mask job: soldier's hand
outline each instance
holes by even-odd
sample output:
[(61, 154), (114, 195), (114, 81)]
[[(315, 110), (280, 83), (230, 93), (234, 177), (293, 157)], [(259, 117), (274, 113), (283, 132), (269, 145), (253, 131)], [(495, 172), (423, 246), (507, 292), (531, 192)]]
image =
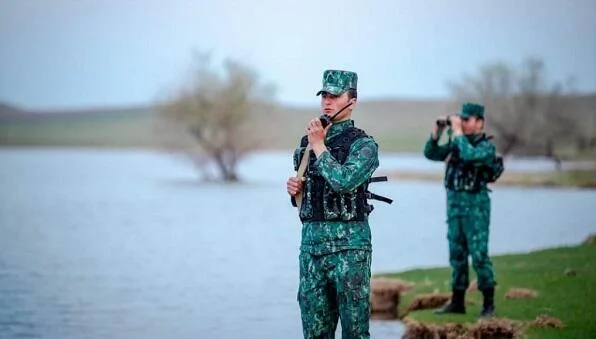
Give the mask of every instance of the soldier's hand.
[(297, 194), (302, 191), (304, 183), (305, 178), (304, 177), (298, 178), (300, 177), (289, 177), (287, 183), (287, 191), (291, 196), (295, 196)]
[(309, 142), (313, 147), (318, 144), (320, 145), (324, 145), (324, 141), (326, 134), (328, 130), (332, 124), (330, 124), (324, 129), (319, 118), (313, 118), (308, 124), (306, 130), (308, 137)]
[(455, 135), (456, 134), (461, 134), (462, 132), (461, 119), (458, 115), (454, 115), (450, 117), (450, 118), (452, 129)]
[(446, 116), (439, 116), (436, 118), (434, 125), (433, 123), (432, 136), (434, 140), (436, 140), (438, 139), (439, 131), (444, 129), (444, 127), (440, 127), (440, 126), (435, 122), (441, 120), (446, 122), (447, 118)]

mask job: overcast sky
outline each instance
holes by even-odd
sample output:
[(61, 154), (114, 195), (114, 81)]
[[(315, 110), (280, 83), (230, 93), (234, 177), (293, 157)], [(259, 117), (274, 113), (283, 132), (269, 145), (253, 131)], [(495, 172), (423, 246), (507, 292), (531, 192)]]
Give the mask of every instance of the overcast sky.
[(577, 90), (596, 92), (596, 0), (590, 0), (334, 0), (322, 1), (242, 0), (0, 0), (0, 99), (31, 109), (49, 109), (138, 104), (149, 103), (162, 91), (172, 87), (189, 68), (192, 50), (212, 51), (216, 63), (227, 57), (242, 60), (257, 69), (263, 80), (278, 85), (277, 97), (284, 103), (303, 105), (317, 104), (316, 92), (320, 86), (322, 72), (329, 67), (353, 70), (359, 73), (359, 93), (361, 99), (396, 97), (447, 97), (446, 82), (478, 69), (480, 65), (497, 60), (518, 64), (527, 56), (539, 56), (545, 60), (551, 79), (560, 79), (575, 76)]

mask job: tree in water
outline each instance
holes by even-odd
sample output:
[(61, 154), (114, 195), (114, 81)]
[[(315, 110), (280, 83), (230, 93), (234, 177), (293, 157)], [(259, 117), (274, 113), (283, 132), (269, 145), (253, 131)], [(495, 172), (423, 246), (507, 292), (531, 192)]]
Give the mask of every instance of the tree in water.
[[(159, 105), (162, 131), (167, 131), (170, 139), (170, 149), (183, 150), (201, 171), (205, 180), (214, 180), (208, 167), (213, 166), (218, 174), (220, 180), (227, 182), (234, 182), (239, 180), (237, 169), (239, 162), (249, 153), (262, 145), (265, 140), (262, 127), (256, 126), (256, 120), (260, 121), (275, 107), (274, 86), (260, 83), (257, 74), (249, 67), (233, 60), (226, 60), (223, 64), (223, 73), (210, 66), (210, 57), (204, 54), (195, 54), (196, 65), (191, 74), (190, 81)], [(188, 144), (189, 139), (201, 149)]]

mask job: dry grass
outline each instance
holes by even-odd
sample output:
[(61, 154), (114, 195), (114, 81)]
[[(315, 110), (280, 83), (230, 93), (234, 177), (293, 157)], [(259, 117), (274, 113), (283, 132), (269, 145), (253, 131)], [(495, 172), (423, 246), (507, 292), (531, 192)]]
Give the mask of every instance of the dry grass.
[(531, 328), (532, 327), (543, 328), (561, 328), (565, 327), (565, 326), (561, 320), (557, 318), (548, 316), (546, 315), (539, 315), (534, 321), (530, 323)]
[(476, 323), (469, 323), (463, 324), (459, 323), (433, 324), (428, 324), (409, 319), (404, 320), (407, 329), (402, 339), (510, 339), (523, 338), (524, 323), (502, 318), (479, 319)]
[(505, 295), (506, 300), (507, 299), (524, 299), (537, 298), (538, 296), (538, 292), (534, 290), (526, 288), (510, 288)]
[(443, 306), (450, 301), (451, 297), (451, 293), (432, 293), (430, 294), (422, 294), (416, 295), (409, 305), (405, 310), (400, 316), (400, 318), (404, 318), (411, 312), (419, 310), (435, 309)]
[(373, 278), (371, 281), (371, 317), (374, 319), (381, 320), (396, 319), (398, 316), (398, 307), (400, 300), (401, 293), (410, 289), (413, 288), (414, 284), (409, 282), (398, 279), (382, 278)]
[(415, 286), (415, 283), (395, 278), (388, 278), (380, 277), (371, 279), (371, 287), (373, 291), (385, 292), (389, 291), (390, 292), (396, 291), (401, 292), (405, 292), (411, 289)]
[(524, 328), (523, 324), (524, 323), (503, 318), (493, 318), (489, 319), (481, 319), (474, 325), (470, 327), (470, 338), (494, 339), (509, 338), (521, 338)]

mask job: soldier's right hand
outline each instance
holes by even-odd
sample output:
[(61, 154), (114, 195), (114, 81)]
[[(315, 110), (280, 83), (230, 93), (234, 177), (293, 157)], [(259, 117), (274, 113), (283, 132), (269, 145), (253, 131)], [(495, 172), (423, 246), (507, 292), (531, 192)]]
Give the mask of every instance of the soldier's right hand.
[(434, 140), (437, 140), (438, 138), (438, 134), (440, 129), (444, 129), (441, 127), (440, 128), (436, 122), (436, 121), (441, 120), (447, 120), (447, 117), (445, 116), (438, 116), (436, 119), (434, 125), (433, 123), (432, 136)]
[(295, 196), (297, 194), (302, 191), (304, 183), (305, 178), (303, 176), (302, 178), (296, 177), (289, 177), (287, 183), (287, 191), (291, 196)]

